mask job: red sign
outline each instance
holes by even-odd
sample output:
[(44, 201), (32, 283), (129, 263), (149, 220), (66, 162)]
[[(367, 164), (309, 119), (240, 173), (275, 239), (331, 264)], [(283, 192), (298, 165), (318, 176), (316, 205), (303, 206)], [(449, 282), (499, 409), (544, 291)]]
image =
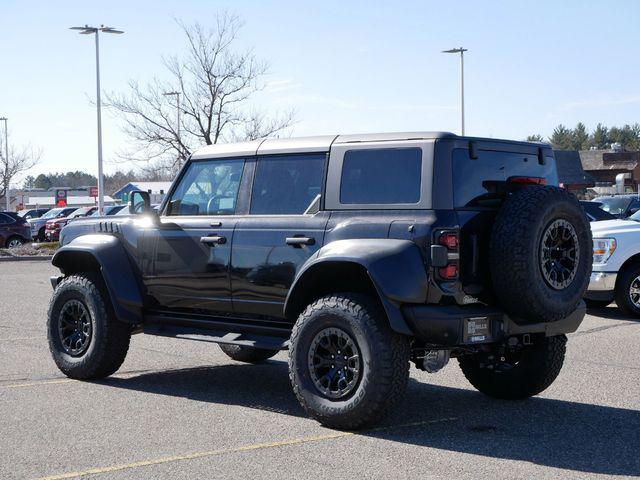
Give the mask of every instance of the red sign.
[(63, 207), (67, 205), (67, 191), (63, 189), (59, 189), (55, 191), (56, 198), (56, 206), (61, 207)]
[(98, 187), (89, 187), (89, 196), (92, 197), (97, 197), (98, 195)]

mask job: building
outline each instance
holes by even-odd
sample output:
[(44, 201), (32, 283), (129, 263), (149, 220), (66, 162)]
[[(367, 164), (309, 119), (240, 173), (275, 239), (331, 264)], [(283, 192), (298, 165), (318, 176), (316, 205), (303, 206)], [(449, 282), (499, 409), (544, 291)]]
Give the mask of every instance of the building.
[(160, 203), (170, 188), (172, 182), (129, 182), (113, 193), (112, 197), (121, 201), (124, 202), (128, 201), (128, 196), (131, 191), (136, 190), (140, 190), (150, 193), (151, 203)]
[[(10, 211), (19, 211), (24, 209), (39, 208), (52, 208), (56, 206), (56, 191), (61, 190), (66, 190), (66, 202), (68, 206), (75, 206), (79, 207), (96, 205), (97, 201), (96, 197), (90, 196), (90, 187), (80, 187), (76, 188), (62, 187), (53, 187), (47, 190), (43, 189), (10, 189)], [(119, 203), (110, 196), (104, 196), (105, 205), (113, 205)], [(4, 197), (0, 200), (0, 207), (5, 208), (5, 202)]]
[(628, 152), (611, 150), (590, 150), (579, 152), (583, 169), (587, 172), (592, 175), (596, 182), (595, 191), (600, 194), (605, 193), (611, 193), (616, 182), (616, 176), (623, 173), (625, 178), (624, 185), (625, 191), (632, 192), (637, 192), (640, 184), (640, 152), (636, 151), (632, 152)]

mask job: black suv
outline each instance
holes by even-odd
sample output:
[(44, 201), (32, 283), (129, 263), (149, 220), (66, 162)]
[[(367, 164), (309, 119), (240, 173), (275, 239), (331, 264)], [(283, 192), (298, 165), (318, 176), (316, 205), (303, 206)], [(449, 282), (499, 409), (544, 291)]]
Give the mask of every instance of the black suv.
[(151, 210), (146, 192), (131, 193), (129, 217), (78, 219), (61, 230), (60, 247), (52, 261), (63, 274), (51, 279), (55, 289), (48, 315), (49, 345), (57, 366), (70, 378), (99, 379), (115, 372), (125, 359), (131, 334), (138, 332), (219, 343), (223, 352), (236, 361), (258, 363), (287, 348), (291, 384), (301, 404), (312, 417), (333, 428), (355, 429), (375, 422), (403, 397), (411, 364), (434, 373), (455, 356), (468, 380), (480, 391), (497, 398), (520, 399), (538, 394), (554, 381), (564, 361), (566, 333), (576, 331), (584, 316), (583, 295), (591, 273), (592, 245), (589, 225), (576, 198), (559, 187), (554, 156), (549, 145), (463, 137), (447, 133), (410, 133), (328, 136), (207, 146), (189, 158), (157, 213)]

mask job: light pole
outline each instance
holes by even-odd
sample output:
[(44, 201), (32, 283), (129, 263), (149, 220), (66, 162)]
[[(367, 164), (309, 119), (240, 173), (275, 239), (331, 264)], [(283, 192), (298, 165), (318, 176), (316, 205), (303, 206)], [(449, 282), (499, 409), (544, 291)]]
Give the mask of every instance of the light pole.
[(465, 134), (465, 118), (464, 95), (464, 52), (469, 50), (462, 47), (452, 49), (443, 51), (441, 53), (447, 53), (452, 54), (460, 53), (461, 81), (461, 133), (463, 137)]
[(96, 100), (97, 106), (97, 122), (98, 144), (98, 206), (99, 214), (102, 215), (104, 211), (104, 185), (103, 170), (102, 147), (101, 114), (100, 76), (99, 63), (99, 32), (107, 33), (120, 34), (125, 32), (101, 25), (100, 27), (91, 27), (86, 25), (83, 27), (69, 27), (73, 30), (79, 30), (79, 33), (84, 35), (95, 34), (96, 68), (96, 78), (97, 96)]
[[(0, 120), (5, 122), (5, 162), (6, 166), (5, 169), (8, 173), (9, 167), (9, 159), (8, 136), (8, 117), (1, 117)], [(8, 177), (5, 177), (5, 189), (6, 211), (9, 212), (10, 210), (9, 184)]]
[(180, 166), (182, 159), (182, 148), (180, 130), (180, 92), (176, 91), (169, 92), (164, 92), (163, 95), (166, 96), (176, 96), (177, 114), (177, 129), (178, 153), (178, 166)]

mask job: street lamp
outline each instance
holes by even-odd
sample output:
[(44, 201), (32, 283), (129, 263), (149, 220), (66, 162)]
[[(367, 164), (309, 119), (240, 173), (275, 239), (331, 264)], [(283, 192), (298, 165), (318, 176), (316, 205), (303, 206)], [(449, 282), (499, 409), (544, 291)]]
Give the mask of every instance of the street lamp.
[(101, 116), (100, 78), (99, 61), (99, 32), (117, 34), (121, 34), (125, 32), (101, 25), (100, 27), (91, 27), (86, 25), (83, 27), (70, 27), (70, 29), (79, 31), (79, 33), (84, 35), (95, 34), (96, 68), (97, 105), (97, 120), (98, 142), (98, 206), (99, 214), (102, 215), (104, 211), (104, 187), (103, 170), (102, 147)]
[(178, 151), (178, 163), (180, 167), (182, 156), (182, 148), (180, 132), (180, 92), (176, 91), (172, 91), (170, 92), (164, 92), (163, 95), (166, 96), (176, 96), (177, 112), (177, 129)]
[(465, 122), (464, 99), (464, 52), (469, 50), (462, 47), (452, 49), (443, 51), (441, 52), (446, 53), (453, 54), (460, 53), (461, 80), (461, 133), (463, 137), (465, 134)]
[[(6, 168), (7, 172), (10, 169), (9, 162), (8, 134), (8, 117), (0, 117), (0, 121), (5, 121), (5, 158)], [(9, 212), (10, 210), (9, 186), (8, 177), (5, 181), (5, 189), (6, 211)]]

